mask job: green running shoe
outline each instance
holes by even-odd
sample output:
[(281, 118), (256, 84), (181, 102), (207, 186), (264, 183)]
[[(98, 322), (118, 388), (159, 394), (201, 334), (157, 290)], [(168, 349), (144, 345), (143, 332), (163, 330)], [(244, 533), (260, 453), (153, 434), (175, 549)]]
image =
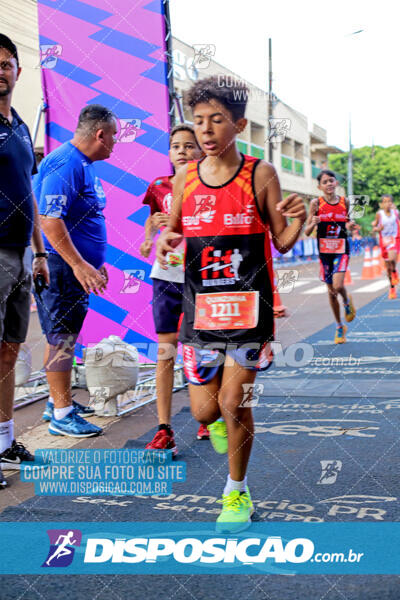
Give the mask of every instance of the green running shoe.
[(246, 487), (246, 492), (241, 492), (234, 490), (227, 495), (223, 495), (221, 500), (217, 501), (223, 505), (222, 511), (217, 520), (216, 525), (217, 532), (235, 533), (247, 529), (251, 523), (251, 515), (255, 512), (248, 487)]
[(215, 451), (220, 454), (225, 454), (228, 450), (228, 445), (227, 430), (225, 421), (217, 421), (207, 426), (210, 434), (210, 440), (212, 444)]

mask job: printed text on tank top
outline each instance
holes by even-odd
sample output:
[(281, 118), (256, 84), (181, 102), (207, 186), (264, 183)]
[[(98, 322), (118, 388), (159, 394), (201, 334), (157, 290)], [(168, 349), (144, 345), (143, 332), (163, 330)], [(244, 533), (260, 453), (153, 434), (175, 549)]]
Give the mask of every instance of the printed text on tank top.
[(208, 185), (202, 178), (200, 164), (189, 164), (182, 205), (182, 221), (183, 233), (186, 240), (186, 276), (184, 300), (186, 311), (182, 336), (185, 343), (191, 338), (206, 342), (220, 339), (226, 341), (265, 341), (269, 339), (273, 328), (271, 278), (269, 271), (270, 264), (269, 229), (260, 216), (254, 192), (254, 170), (259, 160), (242, 155), (241, 164), (231, 178), (221, 185)]
[(318, 209), (317, 214), (319, 221), (317, 228), (317, 235), (319, 252), (323, 254), (343, 254), (348, 253), (348, 244), (346, 227), (345, 226), (348, 221), (348, 211), (344, 197), (337, 197), (338, 201), (334, 203), (328, 202), (324, 197), (318, 198)]

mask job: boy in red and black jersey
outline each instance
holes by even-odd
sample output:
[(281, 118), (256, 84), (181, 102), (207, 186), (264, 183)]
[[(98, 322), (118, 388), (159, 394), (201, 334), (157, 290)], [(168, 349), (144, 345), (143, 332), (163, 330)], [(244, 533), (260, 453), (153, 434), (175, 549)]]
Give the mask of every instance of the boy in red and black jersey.
[(327, 284), (330, 304), (337, 324), (335, 335), (335, 344), (345, 343), (347, 327), (341, 322), (340, 307), (337, 295), (342, 295), (344, 305), (345, 317), (347, 322), (353, 321), (356, 313), (351, 296), (347, 294), (344, 284), (345, 275), (349, 262), (349, 244), (347, 231), (353, 224), (349, 217), (349, 203), (346, 198), (337, 196), (335, 192), (337, 180), (334, 172), (326, 169), (319, 172), (317, 177), (319, 189), (323, 192), (322, 196), (311, 201), (309, 214), (305, 230), (306, 235), (310, 235), (316, 227), (320, 262), (320, 279)]
[[(294, 193), (283, 201), (277, 175), (273, 166), (263, 161), (240, 154), (234, 139), (247, 125), (244, 115), (248, 88), (244, 85), (236, 85), (234, 90), (217, 76), (197, 81), (188, 93), (187, 102), (192, 110), (196, 137), (206, 156), (197, 163), (191, 162), (178, 173), (175, 182), (170, 220), (157, 245), (157, 257), (161, 265), (166, 265), (165, 256), (184, 238), (186, 243), (184, 301), (184, 317), (179, 338), (184, 345), (184, 365), (189, 384), (192, 413), (201, 423), (209, 426), (211, 440), (216, 451), (229, 453), (229, 473), (222, 499), (223, 509), (217, 521), (219, 531), (240, 531), (248, 526), (253, 507), (246, 479), (246, 472), (253, 439), (253, 417), (248, 402), (257, 371), (267, 369), (271, 362), (269, 344), (273, 338), (272, 263), (270, 253), (270, 231), (276, 249), (284, 253), (294, 246), (307, 216), (303, 201)], [(293, 218), (289, 226), (286, 217)]]

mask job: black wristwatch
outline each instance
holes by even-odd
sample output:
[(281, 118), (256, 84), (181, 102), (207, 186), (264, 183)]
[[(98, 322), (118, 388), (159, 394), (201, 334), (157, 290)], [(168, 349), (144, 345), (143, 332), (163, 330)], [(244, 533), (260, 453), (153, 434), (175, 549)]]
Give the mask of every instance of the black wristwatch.
[(34, 253), (34, 258), (44, 258), (48, 259), (49, 254), (47, 253), (49, 252), (36, 252), (38, 253)]

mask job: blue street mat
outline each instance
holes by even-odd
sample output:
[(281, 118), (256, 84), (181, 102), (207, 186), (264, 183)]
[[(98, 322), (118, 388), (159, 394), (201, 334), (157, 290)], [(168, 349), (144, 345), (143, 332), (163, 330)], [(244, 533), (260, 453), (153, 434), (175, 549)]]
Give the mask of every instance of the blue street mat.
[[(400, 355), (400, 301), (388, 301), (382, 296), (361, 309), (356, 320), (349, 324), (348, 344), (333, 346), (334, 326), (328, 327), (304, 341), (313, 346), (313, 360), (352, 357), (360, 361), (355, 365), (343, 363), (339, 365), (276, 366), (258, 378), (253, 411), (256, 433), (248, 474), (248, 480), (256, 510), (253, 520), (294, 522), (343, 521), (370, 522), (397, 521), (399, 517), (400, 411), (400, 378), (397, 359)], [(20, 598), (73, 598), (77, 600), (94, 597), (98, 600), (114, 598), (136, 598), (176, 600), (186, 599), (327, 600), (399, 600), (400, 581), (397, 576), (316, 576), (312, 575), (216, 576), (74, 576), (73, 580), (60, 576), (0, 576), (0, 600)], [(227, 457), (215, 454), (209, 442), (196, 440), (197, 423), (191, 417), (189, 408), (184, 408), (173, 419), (180, 460), (187, 463), (187, 480), (173, 485), (173, 493), (166, 497), (34, 497), (15, 507), (6, 508), (0, 516), (1, 521), (213, 521), (220, 512), (219, 498), (227, 475)], [(140, 439), (128, 441), (126, 447), (143, 448), (155, 432), (151, 431)], [(272, 396), (271, 384), (282, 386)], [(29, 592), (23, 593), (30, 584)]]

